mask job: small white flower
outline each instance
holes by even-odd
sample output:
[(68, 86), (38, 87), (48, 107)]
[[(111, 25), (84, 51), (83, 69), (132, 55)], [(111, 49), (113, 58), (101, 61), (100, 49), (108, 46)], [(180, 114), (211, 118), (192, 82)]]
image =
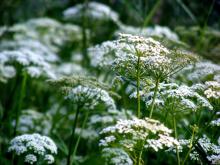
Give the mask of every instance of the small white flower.
[(37, 157), (36, 156), (32, 154), (29, 154), (25, 156), (25, 158), (24, 162), (31, 164), (35, 164), (33, 163), (37, 162)]
[(212, 98), (215, 99), (219, 99), (220, 97), (220, 83), (216, 81), (207, 81), (206, 83), (205, 81), (205, 86), (206, 88), (204, 92), (204, 93), (208, 99)]
[[(51, 162), (54, 162), (54, 159), (52, 154), (57, 154), (57, 148), (55, 143), (48, 137), (39, 135), (40, 134), (23, 134), (25, 135), (18, 136), (11, 140), (10, 145), (8, 149), (9, 152), (13, 152), (18, 156), (22, 154), (23, 155), (27, 154), (25, 157), (25, 162), (30, 162), (28, 163), (32, 164), (37, 161), (37, 157), (39, 157), (44, 160), (49, 164), (51, 164)], [(48, 153), (50, 153), (49, 157), (48, 154)]]
[(102, 89), (97, 87), (93, 87), (78, 85), (70, 90), (70, 91), (66, 97), (66, 99), (70, 99), (72, 101), (76, 103), (82, 103), (85, 108), (89, 109), (93, 109), (100, 103), (104, 103), (107, 109), (110, 110), (116, 110), (116, 107), (114, 101), (110, 96), (107, 91), (106, 91)]
[(106, 159), (106, 163), (107, 162), (114, 165), (133, 165), (133, 162), (129, 156), (123, 149), (117, 148), (104, 148), (102, 151), (102, 156)]
[(180, 144), (177, 140), (170, 136), (170, 135), (172, 131), (159, 122), (159, 121), (147, 118), (143, 119), (134, 118), (130, 120), (120, 120), (114, 125), (103, 129), (100, 133), (102, 135), (106, 135), (105, 138), (100, 140), (100, 144), (99, 145), (103, 147), (109, 147), (117, 145), (118, 146), (126, 151), (130, 152), (130, 154), (131, 154), (135, 153), (133, 152), (139, 149), (139, 144), (143, 144), (145, 149), (146, 148), (150, 148), (155, 150), (156, 151), (168, 147), (178, 146)]
[[(118, 22), (119, 17), (118, 14), (107, 6), (103, 4), (96, 2), (88, 2), (87, 6), (86, 15), (89, 19), (90, 20), (98, 20), (100, 21), (111, 20), (115, 22)], [(82, 20), (84, 10), (85, 6), (85, 4), (78, 4), (74, 6), (69, 8), (64, 11), (64, 18), (68, 20), (75, 20), (77, 21)]]

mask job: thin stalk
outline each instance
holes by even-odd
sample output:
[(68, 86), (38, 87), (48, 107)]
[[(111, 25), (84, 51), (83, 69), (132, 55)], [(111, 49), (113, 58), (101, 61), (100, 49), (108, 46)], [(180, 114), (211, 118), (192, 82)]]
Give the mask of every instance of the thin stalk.
[(73, 152), (72, 159), (74, 159), (75, 158), (78, 146), (81, 139), (82, 132), (85, 127), (86, 123), (88, 119), (89, 114), (89, 110), (87, 113), (86, 111), (86, 115), (83, 122), (81, 130), (76, 142)]
[(141, 160), (142, 154), (142, 150), (141, 150), (138, 157), (137, 165), (141, 165)]
[(138, 53), (137, 71), (137, 83), (136, 81), (137, 85), (137, 117), (140, 118), (140, 107), (141, 109), (140, 104), (140, 56)]
[(208, 21), (211, 14), (212, 13), (215, 2), (215, 0), (213, 0), (211, 5), (209, 9), (207, 17), (201, 30), (201, 33), (198, 41), (196, 46), (198, 49), (201, 48), (202, 44), (202, 42), (204, 39), (205, 31), (207, 27)]
[(88, 19), (86, 14), (88, 7), (88, 0), (85, 0), (84, 3), (85, 5), (83, 10), (82, 21), (83, 19), (82, 28), (82, 53), (85, 59), (83, 64), (84, 66), (88, 66), (89, 60), (87, 49), (88, 40), (87, 35), (86, 28), (87, 30), (88, 24)]
[(80, 106), (77, 106), (75, 117), (72, 129), (72, 132), (69, 140), (68, 151), (67, 161), (67, 165), (71, 165), (72, 164), (71, 159), (73, 144), (73, 140), (75, 135), (75, 131), (76, 127), (79, 114), (80, 110)]
[[(174, 114), (173, 117), (173, 125), (174, 129), (175, 139), (178, 139), (177, 131), (176, 124), (176, 119)], [(176, 146), (176, 154), (178, 165), (180, 165), (180, 159), (178, 146)]]
[(197, 22), (196, 18), (192, 12), (190, 10), (182, 1), (183, 0), (176, 0), (177, 2), (184, 10), (192, 20), (196, 23)]
[(141, 165), (141, 159), (144, 147), (144, 142), (145, 142), (147, 138), (147, 136), (143, 142), (141, 149), (139, 153), (137, 164), (137, 165)]
[(14, 130), (14, 136), (16, 136), (17, 132), (18, 122), (19, 124), (19, 118), (21, 111), (23, 103), (23, 99), (25, 95), (26, 91), (27, 78), (27, 74), (25, 73), (24, 72), (21, 86), (20, 98), (19, 96), (18, 106), (16, 110), (15, 108), (16, 114), (16, 118)]
[(142, 29), (147, 26), (154, 15), (159, 7), (162, 1), (163, 0), (157, 0), (157, 1), (153, 7), (150, 12), (145, 19), (144, 22)]
[(182, 165), (184, 165), (189, 156), (191, 151), (192, 151), (194, 138), (195, 136), (195, 129), (197, 128), (193, 128), (193, 131), (190, 142), (189, 149), (182, 163)]
[(155, 104), (155, 102), (158, 90), (160, 80), (158, 78), (156, 81), (156, 85), (154, 89), (154, 93), (153, 98), (151, 105), (150, 113), (149, 118), (153, 117), (152, 116)]

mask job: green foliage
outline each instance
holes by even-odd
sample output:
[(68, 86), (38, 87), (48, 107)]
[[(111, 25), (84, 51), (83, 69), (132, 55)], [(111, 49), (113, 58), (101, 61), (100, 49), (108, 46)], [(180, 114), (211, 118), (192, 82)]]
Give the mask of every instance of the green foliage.
[(20, 165), (24, 164), (93, 165), (117, 165), (176, 164), (180, 165), (193, 164), (220, 164), (220, 136), (219, 132), (220, 120), (220, 77), (219, 52), (220, 48), (219, 15), (219, 1), (159, 0), (90, 1), (62, 0), (33, 1), (23, 0), (2, 0), (0, 7), (0, 54), (0, 164), (4, 165), (15, 164)]

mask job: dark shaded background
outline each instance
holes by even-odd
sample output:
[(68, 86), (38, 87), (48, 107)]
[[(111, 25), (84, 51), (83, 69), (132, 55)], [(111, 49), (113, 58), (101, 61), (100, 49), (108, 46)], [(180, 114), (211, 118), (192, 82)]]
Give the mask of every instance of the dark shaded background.
[[(153, 18), (149, 24), (155, 24), (165, 25), (170, 27), (174, 27), (177, 25), (196, 25), (203, 26), (207, 19), (208, 15), (209, 17), (207, 24), (217, 29), (220, 29), (220, 0), (162, 0), (157, 11)], [(11, 25), (17, 22), (21, 22), (34, 17), (39, 17), (46, 16), (62, 20), (62, 11), (68, 7), (72, 6), (78, 3), (83, 3), (85, 0), (0, 0), (0, 25)], [(153, 7), (157, 0), (96, 0), (99, 2), (104, 3), (109, 5), (120, 14), (121, 20), (125, 23), (140, 26), (144, 24), (144, 20), (149, 12)], [(181, 5), (181, 1), (188, 9), (195, 19), (192, 19), (186, 11)], [(209, 15), (209, 10), (213, 4), (214, 2), (213, 9)]]

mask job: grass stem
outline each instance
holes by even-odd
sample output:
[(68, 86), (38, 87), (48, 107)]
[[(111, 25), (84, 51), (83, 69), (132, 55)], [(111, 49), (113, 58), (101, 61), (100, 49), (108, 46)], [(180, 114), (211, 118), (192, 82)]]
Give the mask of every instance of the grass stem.
[(72, 129), (72, 132), (69, 140), (68, 151), (67, 161), (67, 165), (72, 165), (71, 159), (73, 144), (73, 140), (75, 135), (75, 131), (76, 127), (79, 114), (80, 108), (80, 106), (77, 106), (75, 117)]
[(156, 97), (158, 92), (159, 84), (160, 80), (158, 78), (156, 81), (156, 85), (154, 89), (154, 93), (152, 102), (150, 107), (151, 109), (150, 108), (150, 113), (149, 118), (152, 118), (152, 116), (155, 104)]
[[(173, 125), (174, 129), (175, 139), (178, 139), (178, 137), (176, 125), (176, 118), (174, 114), (173, 117)], [(180, 159), (178, 146), (176, 146), (176, 154), (178, 165), (180, 165)]]
[(20, 95), (18, 101), (19, 99), (17, 109), (15, 109), (16, 113), (16, 118), (14, 130), (14, 135), (15, 137), (17, 133), (17, 129), (19, 122), (19, 118), (23, 104), (23, 99), (25, 96), (26, 91), (27, 75), (25, 72), (23, 75), (23, 77), (21, 85), (21, 90)]
[(137, 70), (137, 83), (136, 81), (137, 85), (137, 117), (140, 118), (140, 108), (141, 110), (140, 103), (140, 55), (138, 55)]
[(83, 121), (83, 122), (80, 132), (80, 133), (77, 139), (73, 152), (73, 153), (72, 157), (73, 161), (76, 155), (77, 150), (79, 145), (79, 141), (80, 142), (83, 130), (85, 127), (86, 123), (88, 119), (89, 114), (89, 110), (88, 112), (87, 110), (86, 115)]

